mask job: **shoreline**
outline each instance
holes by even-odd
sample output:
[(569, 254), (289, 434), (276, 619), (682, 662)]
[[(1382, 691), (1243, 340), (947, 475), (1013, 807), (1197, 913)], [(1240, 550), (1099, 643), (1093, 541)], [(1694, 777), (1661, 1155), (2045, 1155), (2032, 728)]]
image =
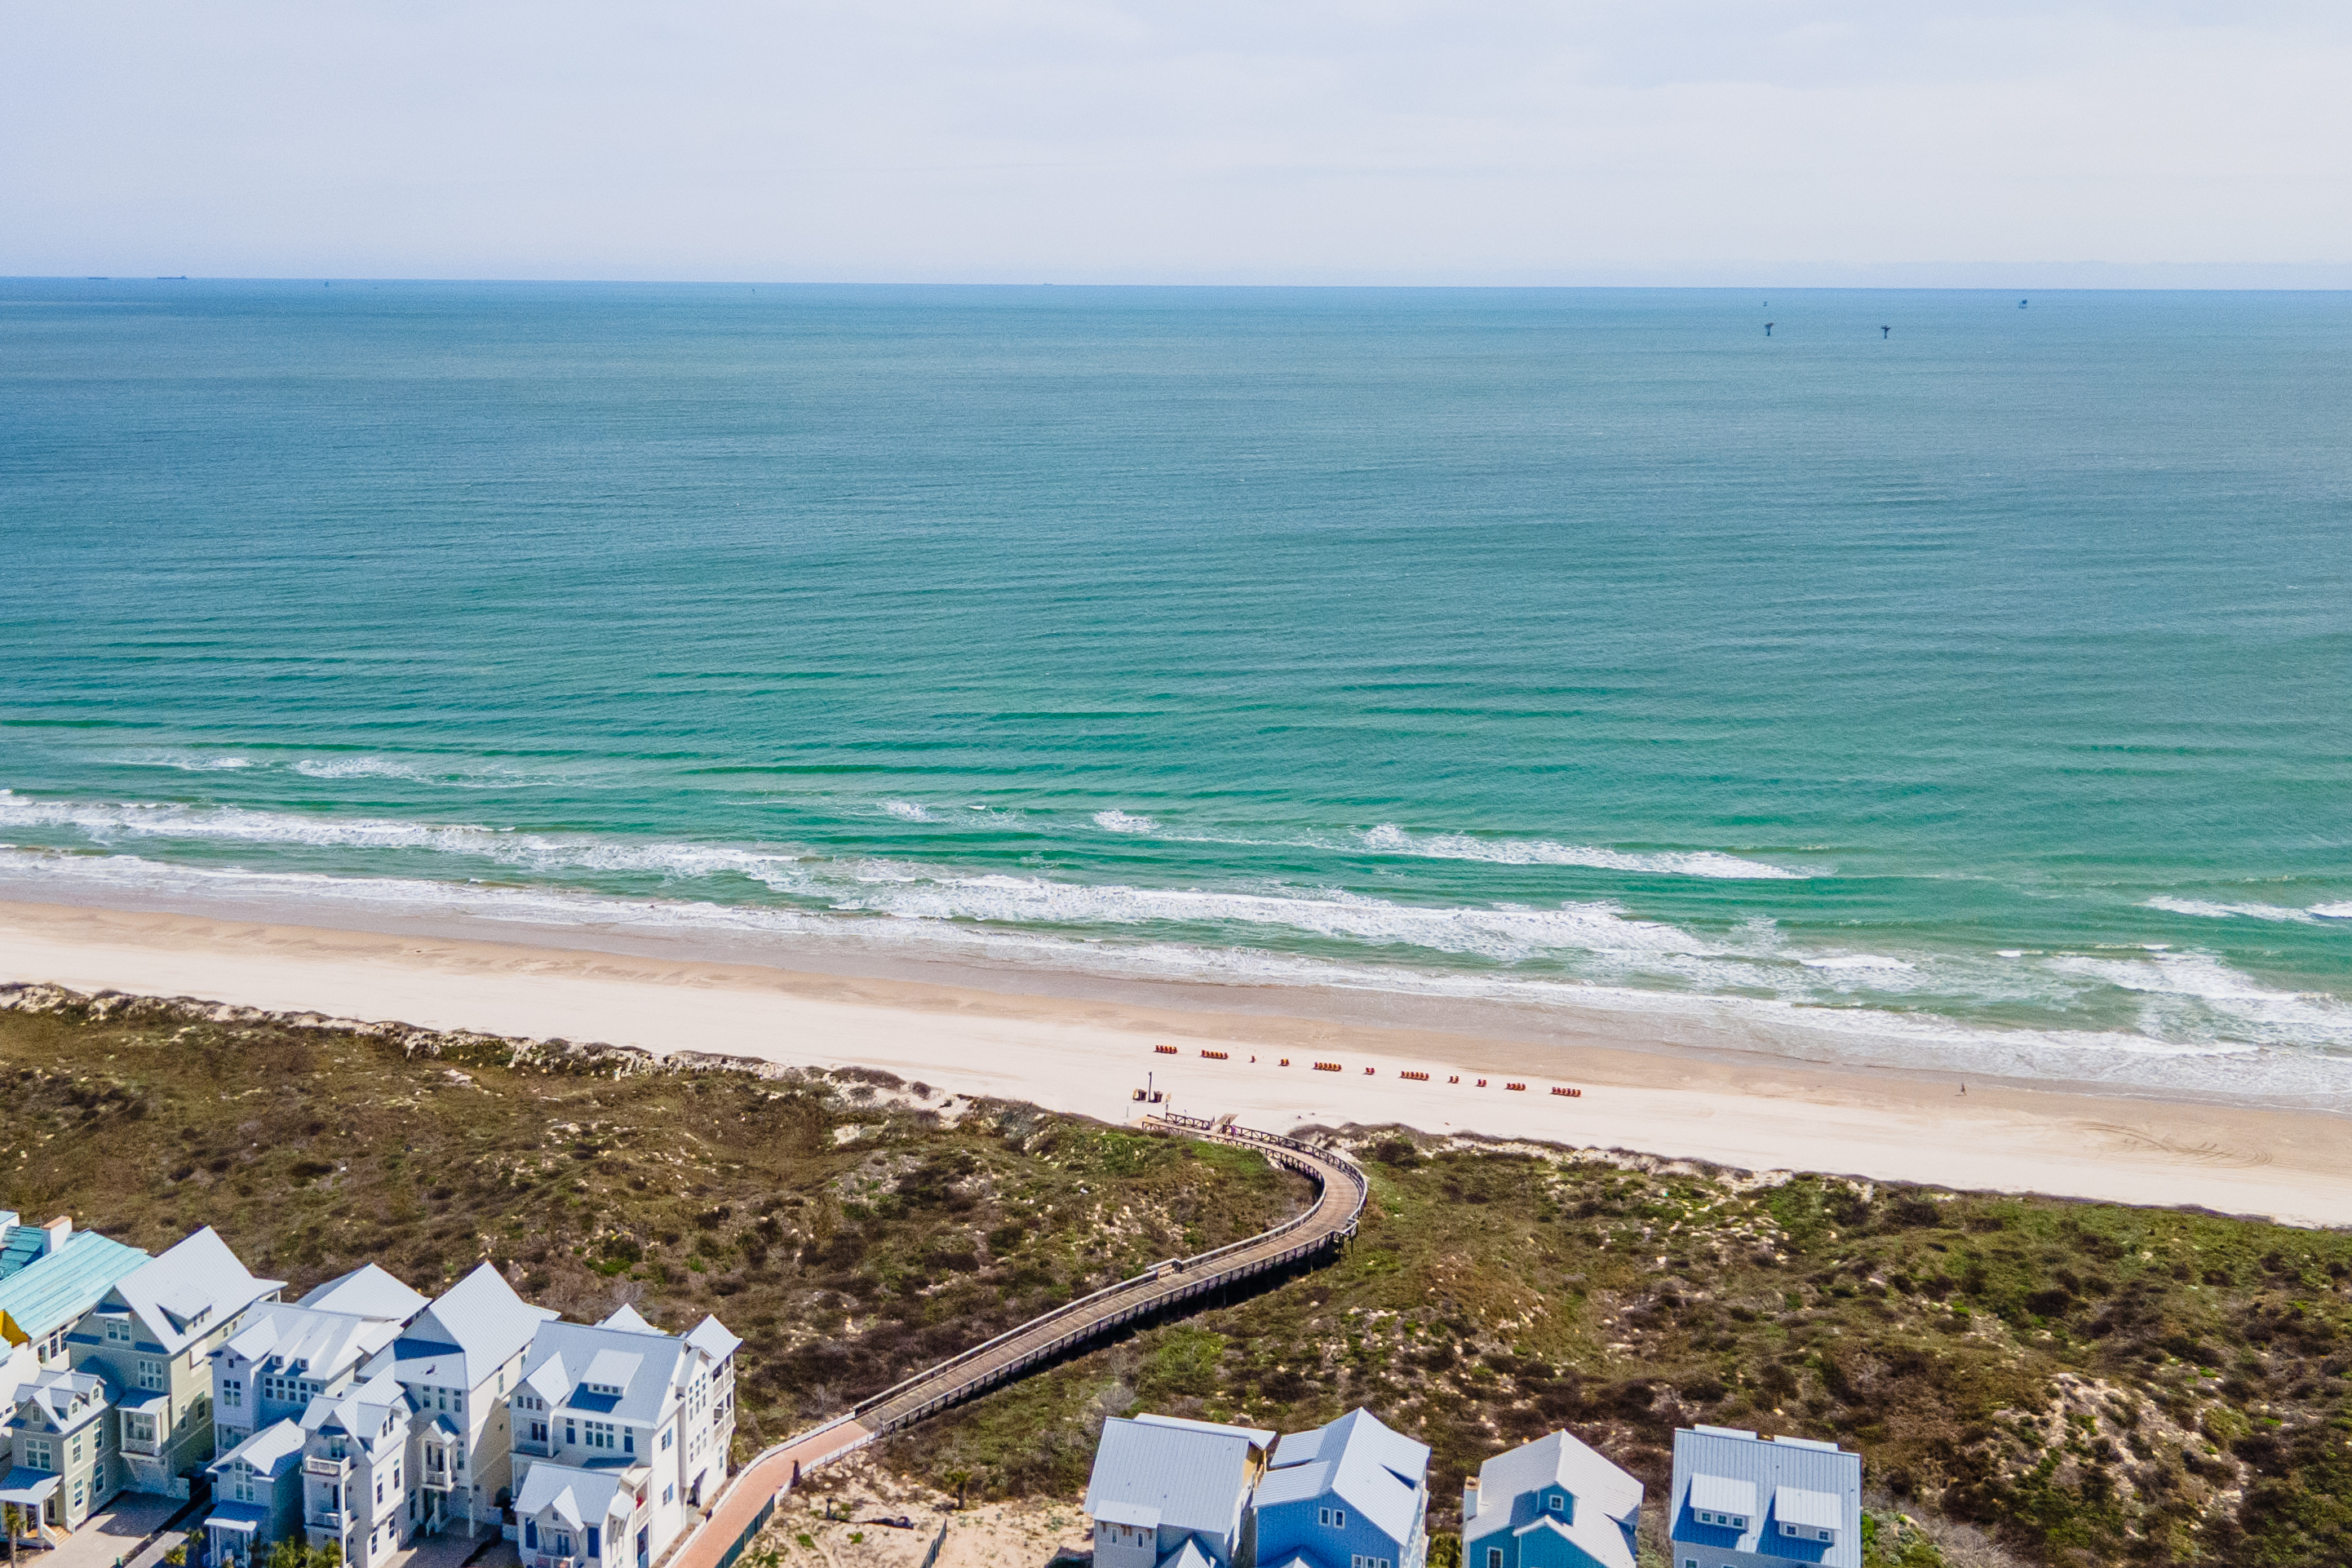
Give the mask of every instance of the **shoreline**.
[(1455, 1027), (1432, 1026), (1428, 1011), (1279, 987), (1154, 986), (1148, 1001), (1081, 985), (994, 984), (978, 965), (961, 966), (954, 979), (831, 973), (677, 952), (654, 954), (538, 942), (316, 927), (169, 912), (0, 901), (0, 978), (432, 1027), (755, 1058), (785, 1065), (878, 1068), (954, 1092), (1014, 1100), (1118, 1123), (1140, 1110), (1129, 1096), (1152, 1074), (1173, 1109), (1283, 1131), (1300, 1124), (1408, 1125), (1422, 1131), (1612, 1148), (1752, 1170), (1811, 1170), (1871, 1179), (2214, 1210), (2316, 1226), (2352, 1225), (2352, 1117), (2326, 1110), (2161, 1098), (2042, 1080), (1966, 1079), (1946, 1069), (1833, 1065), (1739, 1050), (1733, 1042), (1634, 1032), (1641, 1019), (1603, 1013), (1547, 1021), (1549, 1038), (1530, 1038), (1479, 1008), (1454, 1007)]

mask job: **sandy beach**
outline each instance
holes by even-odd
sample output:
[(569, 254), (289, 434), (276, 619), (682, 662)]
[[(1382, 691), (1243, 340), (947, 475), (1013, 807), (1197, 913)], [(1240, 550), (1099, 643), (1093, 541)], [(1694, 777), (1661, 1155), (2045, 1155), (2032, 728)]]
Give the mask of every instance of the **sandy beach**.
[(951, 1091), (1020, 1100), (1116, 1122), (1138, 1112), (1131, 1092), (1150, 1079), (1177, 1110), (1279, 1131), (1305, 1123), (1404, 1124), (1425, 1131), (1536, 1139), (1769, 1170), (1803, 1169), (1960, 1187), (2211, 1208), (2311, 1225), (2352, 1224), (2352, 1119), (2324, 1112), (2173, 1101), (2002, 1082), (1818, 1066), (1764, 1057), (1612, 1043), (1598, 1021), (1591, 1036), (1543, 1043), (1481, 1030), (1382, 1026), (1318, 1013), (1307, 992), (1288, 1013), (1255, 990), (1246, 1007), (1224, 1008), (1210, 986), (1163, 1005), (414, 934), (391, 934), (19, 902), (0, 904), (0, 979), (204, 999), (446, 1028), (742, 1055), (789, 1064), (876, 1067)]

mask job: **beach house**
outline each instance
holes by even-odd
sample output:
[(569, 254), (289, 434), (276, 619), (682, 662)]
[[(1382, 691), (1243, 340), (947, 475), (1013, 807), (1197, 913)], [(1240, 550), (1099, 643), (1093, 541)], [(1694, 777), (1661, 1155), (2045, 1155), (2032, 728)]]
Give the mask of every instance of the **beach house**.
[(215, 1503), (203, 1526), (205, 1561), (213, 1568), (252, 1568), (275, 1542), (303, 1537), (305, 1435), (299, 1420), (283, 1419), (247, 1436), (206, 1466)]
[(119, 1279), (150, 1259), (147, 1253), (92, 1232), (74, 1230), (71, 1218), (64, 1215), (41, 1226), (22, 1225), (16, 1211), (0, 1210), (0, 1416), (14, 1405), (16, 1389), (40, 1370), (70, 1365), (66, 1342), (68, 1331)]
[(15, 1456), (0, 1500), (16, 1505), (53, 1541), (73, 1530), (123, 1487), (123, 1472), (118, 1459), (108, 1386), (99, 1375), (51, 1367), (39, 1372), (17, 1388), (17, 1397), (5, 1429)]
[(1668, 1524), (1675, 1568), (1784, 1568), (1794, 1563), (1824, 1564), (1828, 1568), (1860, 1568), (1862, 1458), (1828, 1442), (1786, 1436), (1768, 1437), (1742, 1429), (1700, 1426), (1676, 1432)]
[(1105, 1422), (1083, 1506), (1093, 1520), (1095, 1568), (1229, 1568), (1254, 1561), (1251, 1504), (1276, 1435), (1272, 1431), (1151, 1415)]
[(415, 1314), (362, 1369), (370, 1383), (388, 1377), (407, 1398), (408, 1444), (403, 1523), (430, 1532), (451, 1523), (463, 1523), (470, 1534), (495, 1521), (511, 1487), (511, 1444), (508, 1397), (520, 1380), (534, 1333), (557, 1313), (522, 1301), (492, 1264), (485, 1262)]
[(299, 1419), (315, 1397), (340, 1398), (360, 1377), (364, 1365), (398, 1336), (399, 1323), (282, 1303), (268, 1303), (255, 1307), (234, 1336), (212, 1352), (215, 1451), (225, 1455), (259, 1432), (289, 1419)]
[(206, 1226), (118, 1278), (65, 1336), (72, 1371), (103, 1380), (115, 1410), (114, 1429), (123, 1489), (187, 1498), (191, 1474), (215, 1456), (211, 1353), (239, 1330), (255, 1306), (275, 1301), (282, 1282), (255, 1278), (212, 1229)]
[(1255, 1561), (1265, 1568), (1423, 1568), (1425, 1558), (1428, 1447), (1391, 1431), (1365, 1410), (1357, 1409), (1313, 1431), (1283, 1435), (1256, 1489), (1255, 1508)]
[(711, 1316), (683, 1335), (667, 1334), (625, 1305), (596, 1326), (547, 1321), (536, 1328), (508, 1406), (515, 1468), (516, 1532), (526, 1568), (572, 1559), (585, 1567), (646, 1568), (684, 1529), (689, 1508), (705, 1502), (725, 1478), (735, 1423), (734, 1354), (741, 1342)]
[(123, 1471), (113, 1445), (112, 1393), (97, 1373), (73, 1377), (68, 1339), (72, 1329), (120, 1279), (149, 1261), (149, 1254), (92, 1232), (77, 1232), (67, 1216), (42, 1226), (23, 1226), (14, 1211), (0, 1211), (0, 1505), (12, 1505), (26, 1529), (53, 1539), (122, 1488)]
[(1570, 1434), (1558, 1431), (1485, 1461), (1476, 1479), (1465, 1481), (1463, 1506), (1464, 1568), (1634, 1568), (1636, 1531), (1644, 1490), (1643, 1484)]
[(339, 1395), (312, 1397), (299, 1420), (302, 1441), (302, 1523), (307, 1539), (313, 1547), (335, 1547), (351, 1568), (368, 1568), (395, 1552), (420, 1531), (428, 1515), (417, 1490), (410, 1458), (416, 1423), (408, 1393), (391, 1371), (383, 1371), (354, 1384)]

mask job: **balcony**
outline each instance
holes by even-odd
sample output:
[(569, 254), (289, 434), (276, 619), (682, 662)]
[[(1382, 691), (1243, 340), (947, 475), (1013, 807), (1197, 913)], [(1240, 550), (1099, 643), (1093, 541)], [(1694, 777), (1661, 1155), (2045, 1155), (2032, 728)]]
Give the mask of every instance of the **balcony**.
[(126, 1431), (119, 1440), (119, 1452), (127, 1457), (152, 1458), (159, 1457), (162, 1450), (158, 1439), (152, 1436), (141, 1436)]
[(311, 1527), (341, 1531), (347, 1519), (341, 1510), (315, 1509), (310, 1511), (307, 1521)]
[(331, 1478), (340, 1478), (349, 1471), (352, 1461), (348, 1458), (306, 1457), (303, 1468), (306, 1475)]

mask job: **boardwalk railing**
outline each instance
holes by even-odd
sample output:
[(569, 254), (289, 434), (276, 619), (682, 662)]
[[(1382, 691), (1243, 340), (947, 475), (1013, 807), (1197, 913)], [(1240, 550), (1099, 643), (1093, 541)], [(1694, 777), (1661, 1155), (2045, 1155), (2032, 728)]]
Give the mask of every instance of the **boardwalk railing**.
[(944, 1361), (858, 1404), (849, 1415), (877, 1436), (908, 1426), (1136, 1320), (1337, 1246), (1354, 1234), (1368, 1191), (1366, 1177), (1350, 1158), (1299, 1141), (1170, 1113), (1144, 1122), (1200, 1139), (1253, 1147), (1273, 1163), (1308, 1175), (1322, 1190), (1309, 1209), (1263, 1233), (1196, 1256), (1164, 1263), (1065, 1305)]
[[(1165, 1112), (1146, 1120), (1145, 1126), (1255, 1150), (1273, 1163), (1305, 1173), (1318, 1184), (1318, 1200), (1305, 1212), (1251, 1237), (1187, 1258), (1172, 1260), (1078, 1299), (945, 1360), (860, 1403), (846, 1413), (764, 1450), (745, 1466), (704, 1525), (675, 1548), (670, 1561), (686, 1568), (730, 1568), (769, 1516), (790, 1479), (771, 1475), (788, 1452), (800, 1451), (811, 1465), (829, 1461), (998, 1385), (1137, 1320), (1340, 1246), (1355, 1234), (1370, 1188), (1362, 1169), (1346, 1154), (1279, 1135)], [(721, 1505), (757, 1477), (771, 1489), (766, 1504), (724, 1552), (713, 1558), (701, 1537), (716, 1521)], [(828, 1446), (818, 1441), (838, 1428), (841, 1441)]]

